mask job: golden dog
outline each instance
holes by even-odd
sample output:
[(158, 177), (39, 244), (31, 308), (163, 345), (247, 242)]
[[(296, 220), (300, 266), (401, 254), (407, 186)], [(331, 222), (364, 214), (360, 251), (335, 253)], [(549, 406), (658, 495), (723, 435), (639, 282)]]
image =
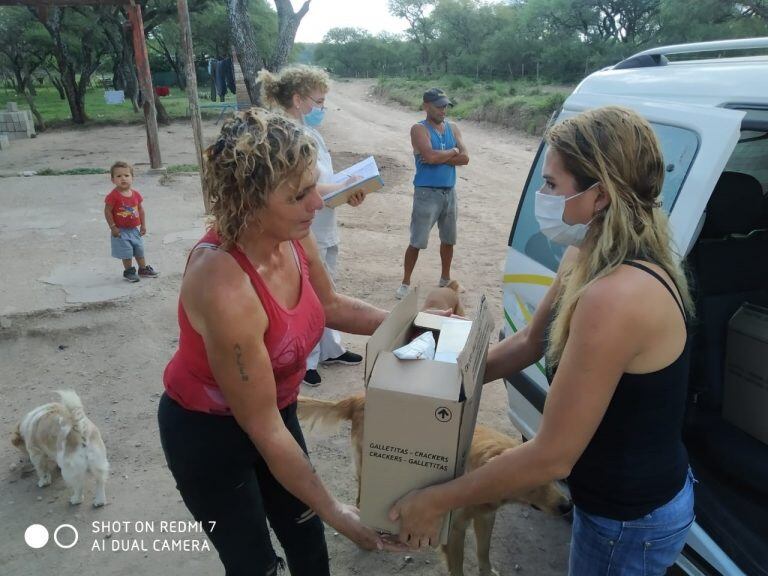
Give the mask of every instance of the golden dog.
[(451, 309), (454, 315), (464, 316), (464, 310), (459, 297), (459, 293), (462, 289), (459, 283), (455, 280), (451, 280), (445, 287), (435, 288), (429, 291), (422, 306), (421, 310), (444, 310)]
[[(530, 505), (542, 511), (555, 515), (563, 515), (571, 510), (572, 504), (555, 483), (551, 482), (510, 499), (487, 504), (468, 507), (454, 512), (448, 543), (442, 548), (451, 576), (463, 576), (465, 533), (469, 523), (473, 523), (476, 541), (479, 572), (480, 576), (490, 576), (497, 573), (492, 567), (489, 556), (491, 537), (497, 509), (505, 504), (514, 502)], [(352, 442), (358, 491), (356, 502), (359, 506), (365, 397), (361, 394), (335, 402), (303, 397), (298, 398), (298, 418), (311, 430), (316, 427), (335, 428), (341, 421), (350, 421)], [(475, 430), (470, 450), (467, 472), (474, 470), (505, 451), (519, 445), (521, 441), (478, 424)]]

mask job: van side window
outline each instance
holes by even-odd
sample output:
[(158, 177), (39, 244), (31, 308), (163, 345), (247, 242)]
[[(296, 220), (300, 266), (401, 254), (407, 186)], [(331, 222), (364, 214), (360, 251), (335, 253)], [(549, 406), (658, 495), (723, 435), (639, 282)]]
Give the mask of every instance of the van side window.
[[(553, 271), (557, 270), (561, 258), (564, 252), (564, 247), (551, 243), (540, 231), (534, 213), (535, 192), (540, 189), (543, 183), (541, 172), (546, 146), (542, 143), (522, 199), (522, 205), (511, 235), (511, 247), (524, 254)], [(669, 213), (677, 197), (698, 148), (699, 142), (697, 134), (693, 131), (668, 125), (652, 124), (661, 144), (666, 168), (662, 197), (664, 210)]]
[(755, 130), (742, 130), (739, 141), (725, 167), (725, 171), (744, 173), (752, 176), (759, 181), (762, 187), (763, 194), (768, 194), (768, 132)]

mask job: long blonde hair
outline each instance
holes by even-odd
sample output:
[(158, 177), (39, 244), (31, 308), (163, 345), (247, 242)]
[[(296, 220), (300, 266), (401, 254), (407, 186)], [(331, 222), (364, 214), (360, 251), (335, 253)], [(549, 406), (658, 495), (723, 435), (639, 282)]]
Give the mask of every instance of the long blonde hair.
[(316, 145), (313, 138), (298, 125), (281, 115), (257, 108), (252, 108), (237, 115), (223, 126), (217, 141), (204, 151), (203, 184), (210, 198), (213, 223), (225, 250), (237, 243), (248, 225), (257, 221), (259, 211), (265, 207), (270, 194), (290, 178), (300, 176), (307, 170), (312, 169), (316, 160)]
[(556, 314), (550, 331), (547, 358), (550, 367), (558, 365), (568, 337), (572, 315), (580, 297), (591, 283), (612, 273), (627, 259), (645, 259), (660, 265), (675, 283), (689, 318), (694, 311), (686, 277), (678, 255), (673, 252), (667, 216), (661, 209), (660, 197), (664, 178), (665, 168), (660, 146), (651, 126), (633, 110), (612, 106), (587, 111), (553, 126), (545, 135), (545, 141), (560, 157), (567, 171), (572, 174), (581, 190), (598, 181), (609, 202), (608, 206), (596, 215), (581, 246), (579, 257), (570, 269), (564, 272), (563, 284), (556, 305)]
[(324, 93), (328, 91), (330, 79), (327, 73), (319, 67), (303, 65), (295, 65), (283, 69), (278, 75), (265, 70), (260, 71), (257, 78), (261, 85), (262, 98), (265, 103), (271, 107), (278, 105), (285, 109), (293, 108), (293, 100), (294, 93), (307, 98), (313, 90), (319, 90)]

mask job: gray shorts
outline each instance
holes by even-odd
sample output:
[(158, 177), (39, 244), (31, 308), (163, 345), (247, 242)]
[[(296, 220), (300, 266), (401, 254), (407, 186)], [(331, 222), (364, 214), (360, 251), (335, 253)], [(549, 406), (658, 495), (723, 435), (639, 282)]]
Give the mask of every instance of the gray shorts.
[(437, 222), (439, 233), (439, 237), (442, 244), (452, 245), (456, 244), (457, 230), (457, 207), (455, 193), (455, 188), (414, 187), (413, 205), (410, 228), (410, 245), (418, 249), (427, 249), (430, 231)]
[(144, 257), (144, 247), (143, 240), (140, 234), (139, 228), (120, 228), (120, 237), (110, 236), (111, 242), (111, 253), (112, 257), (124, 260)]

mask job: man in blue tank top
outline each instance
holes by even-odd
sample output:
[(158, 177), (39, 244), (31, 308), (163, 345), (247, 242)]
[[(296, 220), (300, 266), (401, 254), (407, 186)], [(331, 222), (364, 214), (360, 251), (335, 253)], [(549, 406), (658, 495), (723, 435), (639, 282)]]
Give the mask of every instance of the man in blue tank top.
[(455, 194), (456, 166), (469, 164), (469, 157), (458, 127), (445, 121), (447, 107), (453, 105), (443, 90), (432, 87), (423, 94), (423, 108), (426, 113), (426, 119), (413, 125), (410, 132), (416, 167), (413, 204), (410, 228), (410, 241), (404, 257), (404, 273), (402, 283), (396, 292), (396, 298), (401, 299), (407, 294), (410, 288), (411, 277), (421, 249), (426, 249), (431, 230), (437, 222), (440, 238), (441, 274), (439, 286), (446, 286), (450, 281), (450, 270), (456, 238), (457, 206)]

